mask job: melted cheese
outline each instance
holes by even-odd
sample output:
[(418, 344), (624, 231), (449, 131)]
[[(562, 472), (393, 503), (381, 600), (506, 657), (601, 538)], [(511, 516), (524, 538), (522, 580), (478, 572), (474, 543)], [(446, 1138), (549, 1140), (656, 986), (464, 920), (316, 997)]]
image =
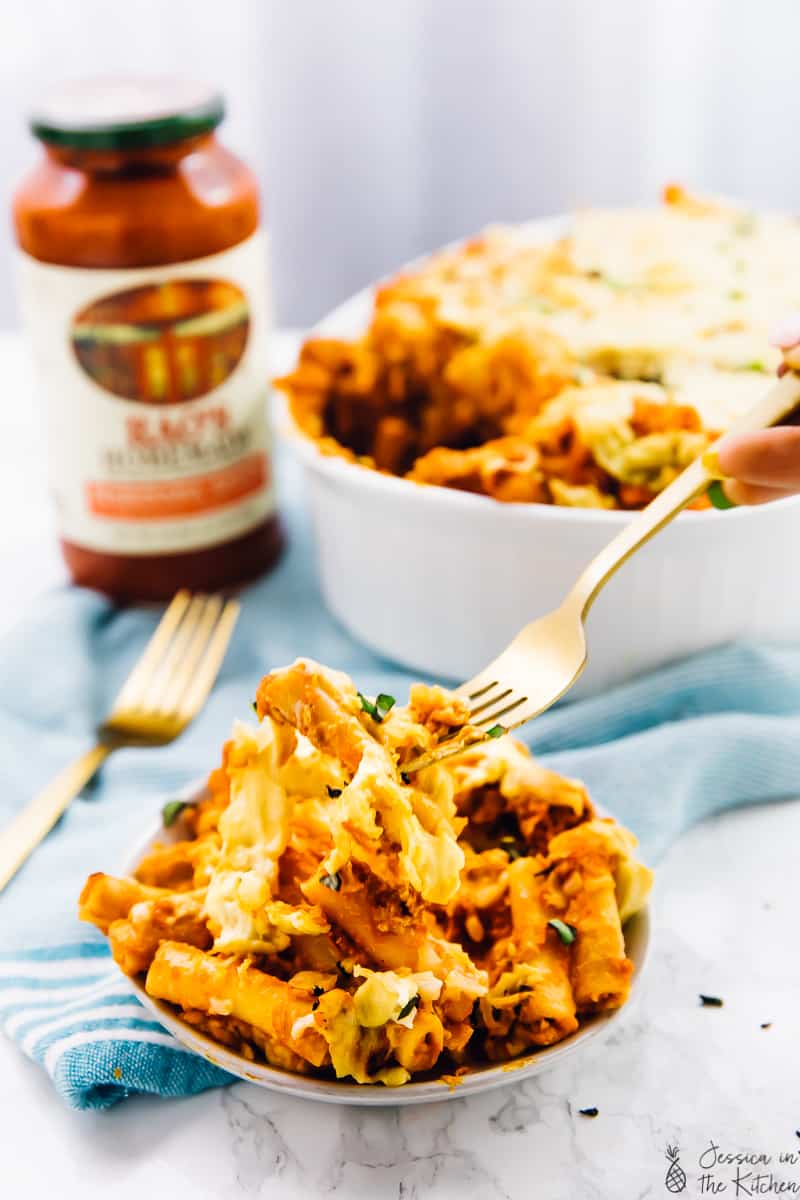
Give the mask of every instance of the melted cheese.
[[(529, 320), (561, 339), (578, 363), (619, 379), (664, 381), (674, 401), (696, 407), (707, 430), (724, 433), (739, 414), (764, 394), (767, 379), (780, 362), (780, 354), (770, 343), (770, 330), (785, 313), (800, 309), (800, 222), (779, 214), (752, 214), (731, 204), (685, 197), (657, 208), (583, 211), (574, 216), (568, 234), (551, 250), (534, 245), (542, 234), (522, 226), (486, 230), (479, 255), (453, 251), (421, 267), (419, 289), (429, 291), (441, 322), (470, 333), (478, 346), (487, 346), (505, 329)], [(688, 441), (678, 447), (649, 445), (644, 454), (654, 457), (663, 451), (663, 465), (680, 465), (689, 451)], [(755, 363), (763, 366), (764, 376), (750, 370)], [(631, 478), (645, 478), (635, 467)]]
[(349, 1076), (359, 1083), (383, 1083), (387, 1086), (400, 1086), (409, 1080), (410, 1074), (406, 1069), (398, 1066), (383, 1068), (372, 1074), (368, 1070), (369, 1059), (383, 1047), (383, 1038), (380, 1029), (364, 1028), (358, 1020), (353, 1005), (345, 1005), (329, 1021), (325, 1036), (328, 1043), (333, 1067), (338, 1079)]
[(291, 802), (280, 776), (275, 739), (271, 723), (265, 722), (254, 729), (238, 721), (233, 730), (233, 748), (227, 768), (230, 780), (230, 803), (220, 816), (219, 823), (222, 844), (206, 895), (206, 910), (216, 932), (214, 949), (223, 952), (277, 952), (288, 946), (292, 934), (309, 934), (326, 932), (328, 925), (314, 909), (296, 909), (271, 897), (277, 885), (278, 860), (286, 846)]
[(511, 800), (532, 795), (552, 798), (561, 806), (571, 807), (576, 814), (582, 814), (590, 804), (584, 786), (578, 781), (556, 775), (533, 758), (525, 746), (511, 737), (504, 738), (482, 742), (451, 761), (458, 797), (490, 784), (496, 784), (503, 796)]
[(556, 859), (569, 856), (573, 851), (579, 857), (596, 849), (608, 856), (614, 877), (617, 903), (621, 924), (643, 907), (652, 888), (653, 876), (652, 871), (636, 859), (634, 852), (638, 841), (630, 831), (610, 820), (599, 819), (578, 826), (558, 835), (552, 841), (549, 849), (550, 857)]
[(429, 971), (402, 975), (392, 971), (374, 971), (356, 964), (353, 971), (355, 977), (365, 979), (354, 995), (354, 1012), (360, 1025), (369, 1028), (382, 1026), (391, 1021), (411, 1029), (413, 1025), (417, 1009), (413, 1006), (404, 1016), (400, 1016), (416, 996), (430, 1000), (438, 998), (443, 984)]
[(414, 810), (412, 788), (402, 784), (383, 747), (377, 742), (365, 745), (356, 773), (337, 800), (334, 839), (337, 847), (326, 863), (326, 870), (335, 871), (349, 858), (351, 849), (348, 827), (355, 828), (376, 842), (384, 833), (400, 847), (400, 863), (405, 880), (430, 903), (447, 903), (458, 889), (464, 854), (457, 841), (453, 827), (444, 813), (435, 830), (426, 829)]
[(569, 416), (582, 443), (590, 449), (596, 462), (609, 474), (622, 482), (660, 490), (679, 472), (707, 448), (709, 440), (707, 434), (684, 429), (673, 429), (637, 436), (631, 424), (636, 399), (653, 404), (667, 404), (672, 394), (659, 385), (639, 382), (618, 381), (567, 390), (550, 402), (530, 427), (533, 435), (559, 424)]

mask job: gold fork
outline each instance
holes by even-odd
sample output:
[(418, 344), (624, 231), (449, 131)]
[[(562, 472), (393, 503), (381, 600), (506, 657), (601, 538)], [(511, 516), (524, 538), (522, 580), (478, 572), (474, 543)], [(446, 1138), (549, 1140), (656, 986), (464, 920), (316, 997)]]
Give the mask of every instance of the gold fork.
[(219, 671), (238, 616), (239, 604), (216, 595), (193, 595), (184, 590), (176, 594), (161, 619), (144, 652), (124, 684), (104, 722), (98, 727), (96, 745), (63, 771), (0, 833), (0, 892), (111, 753), (122, 747), (145, 747), (165, 745), (175, 739), (197, 715), (206, 700)]
[[(615, 536), (585, 568), (559, 607), (524, 627), (504, 650), (485, 668), (455, 691), (470, 703), (470, 732), (443, 740), (433, 750), (403, 766), (404, 773), (412, 773), (489, 737), (498, 736), (540, 715), (568, 691), (586, 666), (587, 654), (584, 620), (601, 589), (630, 556), (670, 522), (687, 505), (704, 493), (719, 475), (714, 468), (719, 441), (681, 473)], [(800, 403), (800, 377), (791, 370), (750, 410), (734, 424), (729, 432), (755, 432), (789, 420)]]

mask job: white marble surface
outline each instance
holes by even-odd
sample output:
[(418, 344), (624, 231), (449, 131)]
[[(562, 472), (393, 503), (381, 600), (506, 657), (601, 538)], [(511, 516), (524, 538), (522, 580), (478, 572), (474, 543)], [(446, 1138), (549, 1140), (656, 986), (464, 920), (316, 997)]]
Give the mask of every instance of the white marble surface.
[[(800, 803), (745, 809), (708, 822), (683, 837), (660, 867), (655, 898), (654, 949), (642, 994), (605, 1041), (591, 1042), (580, 1056), (532, 1081), (516, 1083), (482, 1097), (403, 1109), (364, 1110), (294, 1101), (243, 1083), (184, 1101), (132, 1100), (106, 1113), (75, 1114), (63, 1106), (38, 1068), (0, 1037), (0, 1198), (34, 1200), (57, 1193), (61, 1200), (234, 1197), (444, 1200), (636, 1200), (667, 1196), (665, 1145), (677, 1143), (688, 1180), (684, 1196), (753, 1194), (757, 1170), (800, 1188), (800, 1099), (797, 1047), (800, 1043), (797, 848), (800, 843)], [(0, 552), (6, 586), (0, 589), (0, 628), (9, 628), (30, 598), (62, 578), (46, 502), (24, 357), (14, 337), (0, 337), (0, 375), (9, 385), (0, 425)], [(702, 1183), (700, 1159), (713, 1139), (721, 1153), (754, 1152), (772, 1156), (768, 1166), (739, 1168), (752, 1177), (736, 1189), (736, 1165), (720, 1165), (712, 1172), (717, 1191)], [(724, 997), (722, 1009), (699, 1007), (700, 991)], [(577, 1113), (590, 1105), (600, 1109), (594, 1120)], [(797, 1162), (778, 1162), (780, 1154), (797, 1153)], [(282, 356), (291, 351), (291, 338), (280, 342)]]
[[(642, 995), (605, 1042), (591, 1042), (582, 1056), (533, 1080), (478, 1097), (404, 1109), (364, 1110), (294, 1101), (244, 1083), (184, 1101), (134, 1100), (105, 1113), (79, 1114), (64, 1109), (40, 1071), (0, 1038), (0, 1195), (28, 1200), (49, 1195), (55, 1182), (62, 1200), (114, 1195), (119, 1200), (254, 1197), (428, 1200), (630, 1200), (666, 1196), (664, 1146), (677, 1142), (689, 1181), (684, 1196), (701, 1196), (699, 1158), (712, 1140), (724, 1151), (800, 1152), (797, 1047), (800, 1041), (796, 858), (800, 835), (800, 803), (748, 809), (708, 822), (685, 836), (661, 865), (657, 886), (654, 952)], [(735, 1196), (734, 1166), (715, 1172), (727, 1198)], [(800, 1162), (773, 1167), (780, 1178), (800, 1184)], [(723, 1009), (699, 1008), (698, 992), (717, 994), (726, 1000)], [(598, 1106), (596, 1119), (579, 1116), (578, 1108)]]

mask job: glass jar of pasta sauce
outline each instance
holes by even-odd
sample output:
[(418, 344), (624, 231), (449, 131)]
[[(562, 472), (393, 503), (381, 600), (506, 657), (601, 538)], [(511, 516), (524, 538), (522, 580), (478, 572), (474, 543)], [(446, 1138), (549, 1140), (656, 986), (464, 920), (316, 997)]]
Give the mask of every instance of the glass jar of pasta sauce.
[(44, 157), (19, 186), (14, 199), (14, 222), (19, 245), (22, 305), (45, 402), (50, 471), (65, 559), (74, 580), (122, 600), (163, 600), (180, 587), (216, 590), (257, 576), (277, 558), (282, 540), (274, 505), (268, 441), (266, 341), (269, 323), (265, 234), (260, 227), (257, 184), (248, 167), (221, 145), (213, 133), (225, 113), (221, 97), (204, 87), (176, 80), (100, 80), (68, 85), (49, 95), (31, 119), (31, 129), (44, 146)]

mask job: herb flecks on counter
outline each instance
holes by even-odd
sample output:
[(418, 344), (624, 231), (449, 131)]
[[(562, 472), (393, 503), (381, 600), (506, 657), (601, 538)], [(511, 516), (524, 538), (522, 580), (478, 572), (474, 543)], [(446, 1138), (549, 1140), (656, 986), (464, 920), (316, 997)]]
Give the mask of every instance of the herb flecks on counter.
[(722, 1007), (724, 1003), (723, 999), (714, 995), (699, 994), (699, 998), (701, 1006), (706, 1007)]
[(589, 1107), (578, 1109), (580, 1115), (591, 1118), (597, 1117), (599, 1113), (599, 1109), (595, 1106), (591, 1106)]

